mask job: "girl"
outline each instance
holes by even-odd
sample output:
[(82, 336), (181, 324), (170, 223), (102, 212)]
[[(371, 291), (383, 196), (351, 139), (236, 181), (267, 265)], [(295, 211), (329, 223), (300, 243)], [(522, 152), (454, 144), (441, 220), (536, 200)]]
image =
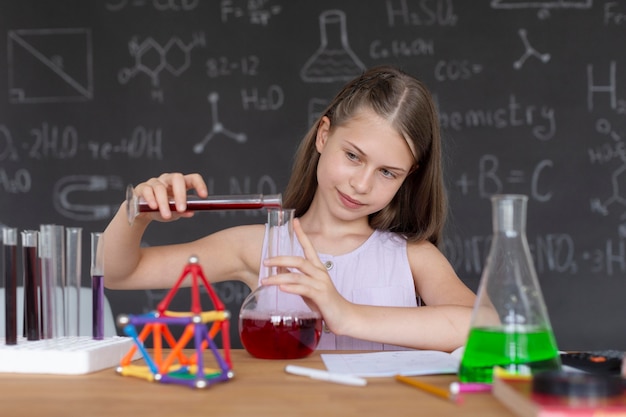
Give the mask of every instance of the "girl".
[[(300, 245), (295, 255), (268, 259), (263, 266), (285, 267), (300, 273), (285, 273), (259, 280), (265, 225), (247, 225), (225, 229), (190, 243), (144, 248), (139, 247), (142, 236), (151, 220), (169, 221), (194, 215), (185, 211), (187, 190), (193, 189), (201, 197), (207, 197), (207, 186), (199, 174), (167, 173), (137, 185), (134, 192), (158, 212), (142, 213), (129, 227), (124, 203), (105, 231), (105, 285), (111, 289), (170, 288), (190, 255), (198, 255), (205, 274), (215, 281), (239, 279), (253, 290), (260, 285), (280, 285), (281, 290), (301, 295), (322, 314), (325, 325), (318, 349), (391, 349), (401, 347), (452, 351), (465, 343), (475, 296), (461, 281), (439, 249), (446, 211), (446, 200), (442, 177), (440, 136), (437, 115), (430, 93), (420, 81), (397, 69), (385, 66), (371, 69), (345, 86), (333, 100), (302, 141), (296, 155), (292, 175), (283, 196), (283, 207), (295, 208), (294, 228)], [(169, 211), (168, 198), (176, 199), (176, 212)], [(427, 305), (418, 307), (418, 296)]]

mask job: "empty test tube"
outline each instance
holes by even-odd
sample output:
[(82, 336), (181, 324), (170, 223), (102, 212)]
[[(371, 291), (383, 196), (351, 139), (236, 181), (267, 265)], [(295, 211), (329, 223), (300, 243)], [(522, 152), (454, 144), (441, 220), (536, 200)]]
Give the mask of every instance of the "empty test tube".
[(40, 237), (39, 254), (41, 261), (42, 291), (42, 309), (43, 331), (42, 335), (44, 339), (52, 339), (66, 335), (65, 334), (64, 296), (63, 292), (65, 284), (64, 231), (64, 226), (52, 225), (49, 224), (40, 226)]
[(82, 256), (82, 228), (78, 227), (66, 227), (66, 260), (65, 264), (66, 268), (65, 295), (65, 309), (67, 336), (80, 336), (80, 300)]

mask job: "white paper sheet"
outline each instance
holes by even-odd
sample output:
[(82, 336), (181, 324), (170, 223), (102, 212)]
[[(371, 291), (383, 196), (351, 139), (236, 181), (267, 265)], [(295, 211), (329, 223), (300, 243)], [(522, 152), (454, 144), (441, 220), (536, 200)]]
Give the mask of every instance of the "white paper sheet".
[(396, 375), (414, 376), (418, 375), (453, 374), (457, 372), (461, 355), (456, 351), (451, 354), (446, 352), (427, 350), (414, 350), (412, 351), (390, 351), (349, 354), (321, 354), (322, 358), (326, 367), (329, 372), (353, 375), (363, 377), (388, 377)]

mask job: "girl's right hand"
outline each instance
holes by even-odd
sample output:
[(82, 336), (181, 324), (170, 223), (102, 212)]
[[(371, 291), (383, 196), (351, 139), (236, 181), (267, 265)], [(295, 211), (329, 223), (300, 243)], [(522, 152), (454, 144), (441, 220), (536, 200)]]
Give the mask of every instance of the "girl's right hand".
[[(136, 196), (144, 199), (151, 209), (159, 211), (141, 213), (140, 216), (153, 220), (162, 221), (171, 221), (183, 217), (190, 217), (194, 215), (194, 212), (187, 212), (187, 190), (194, 189), (199, 198), (206, 198), (208, 194), (207, 186), (200, 174), (165, 173), (156, 178), (152, 178), (134, 187), (134, 192)], [(177, 211), (174, 212), (170, 209), (169, 202), (173, 197)]]

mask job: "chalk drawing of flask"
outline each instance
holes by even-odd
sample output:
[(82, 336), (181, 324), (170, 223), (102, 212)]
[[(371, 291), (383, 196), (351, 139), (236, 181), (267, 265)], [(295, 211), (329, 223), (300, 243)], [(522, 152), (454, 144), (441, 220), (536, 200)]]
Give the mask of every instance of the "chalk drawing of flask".
[(364, 65), (350, 48), (347, 33), (345, 12), (338, 10), (329, 10), (322, 13), (319, 18), (320, 26), (320, 47), (309, 59), (301, 70), (301, 79), (306, 82), (322, 82), (326, 83), (338, 81), (347, 81), (362, 73), (365, 69)]

